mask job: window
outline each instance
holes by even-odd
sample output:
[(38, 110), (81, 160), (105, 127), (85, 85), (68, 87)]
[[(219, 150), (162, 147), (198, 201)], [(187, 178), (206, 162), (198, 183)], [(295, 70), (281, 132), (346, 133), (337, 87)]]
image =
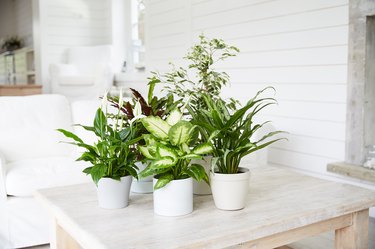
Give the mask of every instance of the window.
[(145, 12), (146, 8), (145, 7), (144, 0), (131, 0), (131, 50), (132, 52), (131, 59), (136, 69), (144, 69), (145, 65)]

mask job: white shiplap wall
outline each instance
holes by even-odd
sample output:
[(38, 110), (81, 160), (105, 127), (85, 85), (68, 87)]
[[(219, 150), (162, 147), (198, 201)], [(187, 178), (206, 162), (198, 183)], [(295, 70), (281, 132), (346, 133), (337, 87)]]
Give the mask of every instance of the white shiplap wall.
[[(196, 42), (199, 34), (203, 33), (209, 37), (223, 38), (227, 43), (240, 47), (240, 55), (217, 65), (217, 69), (226, 71), (231, 77), (231, 89), (224, 89), (224, 95), (237, 98), (243, 101), (254, 95), (259, 89), (271, 85), (276, 88), (279, 105), (264, 111), (262, 118), (273, 121), (274, 128), (290, 132), (288, 142), (281, 142), (268, 149), (268, 161), (273, 164), (302, 171), (309, 174), (340, 180), (339, 177), (326, 172), (327, 162), (344, 161), (346, 100), (348, 25), (348, 0), (198, 0), (148, 0), (147, 5), (146, 32), (147, 36), (147, 69), (163, 71), (169, 69), (168, 62), (171, 61), (178, 65), (184, 65), (181, 59), (192, 44)], [(360, 185), (371, 187), (365, 183), (356, 181)]]
[(56, 0), (52, 1), (46, 0), (38, 0), (38, 7), (40, 26), (40, 42), (39, 40), (40, 48), (41, 80), (44, 85), (44, 89), (47, 93), (49, 90), (48, 67), (50, 63), (63, 63), (65, 60), (65, 52), (68, 47), (81, 46), (86, 46), (108, 44), (112, 42), (111, 31), (111, 0)]

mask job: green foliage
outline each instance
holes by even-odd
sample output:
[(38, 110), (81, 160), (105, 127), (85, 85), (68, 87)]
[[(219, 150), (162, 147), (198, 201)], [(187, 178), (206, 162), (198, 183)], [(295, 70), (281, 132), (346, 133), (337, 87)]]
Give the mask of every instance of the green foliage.
[(213, 146), (213, 150), (212, 171), (218, 170), (219, 173), (230, 174), (238, 173), (238, 168), (241, 160), (244, 156), (264, 148), (279, 140), (285, 138), (280, 138), (269, 140), (273, 136), (283, 132), (279, 131), (270, 132), (258, 140), (254, 140), (254, 133), (263, 127), (267, 122), (260, 124), (254, 123), (254, 116), (264, 108), (270, 105), (278, 103), (274, 98), (261, 98), (260, 95), (265, 91), (273, 88), (269, 87), (260, 91), (241, 108), (231, 114), (228, 106), (223, 100), (214, 99), (208, 94), (202, 95), (208, 110), (201, 110), (197, 112), (192, 111), (193, 115), (192, 123), (198, 127), (202, 136), (202, 141), (211, 142)]
[(6, 39), (1, 46), (1, 49), (3, 49), (7, 51), (10, 51), (18, 49), (22, 47), (23, 43), (22, 39), (17, 36), (13, 36)]
[[(173, 180), (183, 179), (191, 177), (198, 181), (205, 180), (208, 184), (208, 177), (203, 166), (196, 164), (190, 164), (191, 159), (201, 159), (203, 155), (207, 154), (212, 152), (212, 147), (210, 143), (200, 144), (194, 147), (190, 146), (196, 135), (195, 131), (197, 127), (192, 125), (189, 121), (181, 120), (182, 115), (179, 110), (175, 110), (170, 114), (173, 115), (171, 125), (159, 117), (150, 116), (142, 119), (141, 122), (150, 134), (142, 135), (147, 145), (138, 147), (140, 151), (151, 163), (138, 175), (141, 177), (146, 177), (154, 174), (158, 180), (155, 186), (155, 190), (163, 187)], [(179, 117), (178, 121), (176, 117)]]
[(115, 129), (110, 125), (108, 124), (106, 116), (100, 108), (97, 111), (92, 127), (88, 126), (80, 126), (83, 128), (93, 133), (98, 137), (98, 141), (93, 145), (86, 144), (77, 135), (63, 129), (58, 129), (58, 131), (74, 141), (70, 143), (83, 148), (86, 149), (77, 160), (89, 162), (92, 166), (84, 169), (83, 172), (91, 175), (91, 176), (96, 185), (101, 178), (106, 177), (118, 180), (124, 176), (130, 175), (137, 178), (137, 174), (136, 169), (138, 169), (135, 165), (137, 153), (135, 151), (134, 146), (139, 140), (141, 138), (136, 136), (137, 132), (133, 127), (129, 126), (120, 130)]
[[(177, 68), (173, 66), (172, 71), (161, 75), (153, 71), (153, 77), (155, 82), (164, 84), (164, 88), (171, 94), (176, 94), (181, 99), (188, 98), (190, 99), (189, 106), (195, 111), (206, 108), (205, 102), (202, 97), (202, 94), (207, 94), (213, 99), (220, 99), (220, 94), (222, 87), (227, 85), (229, 81), (229, 76), (224, 72), (217, 71), (212, 68), (215, 63), (236, 55), (240, 51), (236, 47), (227, 45), (222, 39), (212, 39), (210, 40), (201, 34), (200, 39), (200, 43), (192, 47), (185, 58), (190, 62), (187, 69), (181, 67)], [(232, 108), (236, 108), (232, 104), (237, 102), (232, 100), (231, 105), (227, 105)], [(191, 74), (196, 76), (194, 78), (190, 78)]]

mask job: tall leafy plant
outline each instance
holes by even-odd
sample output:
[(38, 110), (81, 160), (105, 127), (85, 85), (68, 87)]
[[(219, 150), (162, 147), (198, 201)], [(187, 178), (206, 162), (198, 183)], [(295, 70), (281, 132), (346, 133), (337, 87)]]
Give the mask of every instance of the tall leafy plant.
[(208, 177), (203, 166), (196, 164), (190, 164), (191, 159), (201, 159), (203, 154), (211, 153), (212, 147), (210, 143), (196, 144), (197, 134), (196, 127), (189, 122), (181, 119), (182, 114), (177, 108), (169, 114), (166, 120), (162, 120), (160, 117), (150, 116), (142, 119), (142, 123), (149, 133), (143, 136), (147, 145), (138, 147), (141, 152), (147, 159), (151, 161), (147, 168), (140, 173), (139, 177), (146, 177), (154, 174), (158, 180), (154, 188), (158, 189), (163, 187), (173, 180), (183, 179), (191, 177), (198, 181), (205, 180), (208, 184)]
[(105, 177), (120, 180), (121, 177), (129, 175), (137, 178), (136, 166), (135, 164), (137, 154), (133, 145), (138, 142), (140, 138), (137, 136), (137, 132), (135, 128), (130, 126), (124, 128), (120, 125), (118, 125), (118, 116), (115, 125), (110, 124), (105, 114), (100, 107), (96, 112), (95, 118), (92, 126), (77, 125), (95, 134), (98, 139), (98, 141), (92, 145), (86, 143), (80, 138), (72, 132), (62, 129), (57, 130), (74, 141), (69, 143), (85, 149), (81, 156), (76, 160), (89, 162), (91, 165), (83, 170), (84, 173), (91, 175), (93, 181), (97, 184), (100, 179)]
[(195, 112), (191, 111), (193, 114), (193, 122), (199, 129), (204, 141), (211, 142), (213, 146), (213, 150), (212, 171), (217, 171), (224, 174), (233, 174), (238, 173), (238, 168), (243, 157), (266, 147), (284, 138), (269, 139), (283, 131), (276, 131), (270, 132), (259, 139), (255, 138), (254, 134), (262, 128), (268, 121), (261, 123), (256, 123), (254, 119), (259, 112), (268, 106), (277, 103), (274, 98), (269, 98), (261, 97), (262, 93), (267, 90), (273, 89), (271, 86), (260, 91), (241, 108), (233, 112), (228, 107), (226, 103), (220, 99), (214, 99), (208, 94), (203, 94), (202, 96), (208, 109)]
[[(203, 94), (209, 95), (213, 99), (220, 99), (220, 95), (222, 87), (228, 85), (229, 81), (229, 76), (227, 73), (218, 71), (213, 68), (214, 64), (218, 62), (237, 55), (239, 49), (233, 46), (227, 45), (222, 39), (209, 39), (202, 34), (199, 38), (199, 43), (192, 47), (184, 58), (190, 62), (187, 69), (180, 67), (179, 68), (173, 67), (172, 71), (164, 74), (153, 73), (153, 81), (159, 83), (163, 83), (165, 88), (169, 93), (177, 95), (181, 99), (185, 99), (188, 97), (190, 100), (189, 104), (194, 112), (207, 107), (202, 95)], [(235, 101), (231, 100), (227, 105), (231, 108), (235, 108)]]

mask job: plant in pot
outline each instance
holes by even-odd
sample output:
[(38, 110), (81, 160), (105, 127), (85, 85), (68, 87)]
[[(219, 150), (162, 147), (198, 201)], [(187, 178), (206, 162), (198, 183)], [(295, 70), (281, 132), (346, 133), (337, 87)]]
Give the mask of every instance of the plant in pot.
[[(154, 96), (154, 89), (156, 83), (154, 79), (150, 79), (147, 101), (136, 89), (130, 88), (133, 97), (128, 101), (123, 101), (121, 107), (119, 104), (119, 96), (109, 96), (108, 99), (112, 106), (118, 110), (118, 113), (121, 117), (121, 122), (123, 122), (125, 126), (131, 126), (135, 127), (136, 135), (138, 138), (145, 134), (150, 134), (140, 121), (141, 117), (156, 116), (163, 118), (165, 118), (172, 109), (176, 108), (179, 103), (178, 101), (174, 101), (173, 95), (169, 94), (160, 98)], [(142, 178), (134, 179), (130, 190), (135, 193), (153, 193), (153, 177), (151, 176)], [(145, 169), (150, 162), (137, 149), (137, 160), (136, 164), (138, 168), (138, 173)], [(145, 145), (145, 141), (141, 138), (136, 144), (136, 146), (140, 146)], [(109, 117), (116, 119), (118, 115), (112, 115)], [(122, 94), (120, 90), (120, 92), (120, 97)]]
[(133, 177), (137, 178), (137, 167), (135, 164), (137, 155), (134, 146), (140, 139), (137, 135), (136, 128), (129, 126), (123, 128), (118, 115), (113, 124), (109, 123), (107, 117), (106, 96), (104, 96), (104, 103), (102, 108), (98, 108), (94, 119), (93, 126), (89, 126), (77, 125), (95, 134), (98, 141), (92, 145), (86, 143), (80, 138), (72, 132), (62, 129), (57, 129), (68, 138), (73, 140), (72, 144), (81, 147), (85, 150), (77, 160), (80, 161), (85, 161), (90, 163), (90, 167), (85, 168), (83, 172), (90, 175), (97, 187), (98, 198), (99, 206), (106, 209), (114, 209), (126, 207), (128, 205), (130, 188)]
[(254, 118), (263, 109), (270, 105), (277, 103), (275, 99), (261, 96), (265, 91), (273, 89), (271, 86), (260, 91), (241, 108), (233, 112), (228, 108), (228, 104), (224, 101), (220, 99), (213, 99), (210, 95), (202, 93), (202, 96), (207, 106), (207, 110), (201, 110), (194, 114), (193, 124), (198, 126), (203, 137), (204, 141), (211, 142), (213, 146), (213, 151), (212, 168), (210, 174), (211, 189), (216, 207), (225, 210), (236, 210), (244, 208), (246, 204), (246, 199), (248, 192), (250, 176), (250, 170), (239, 166), (243, 157), (266, 147), (284, 138), (269, 139), (283, 131), (277, 131), (269, 132), (257, 140), (255, 133), (261, 129), (269, 121), (262, 123), (256, 123)]
[(14, 37), (10, 37), (5, 40), (2, 45), (1, 48), (6, 51), (12, 51), (18, 49), (22, 47), (22, 39), (21, 39), (17, 36), (12, 36)]
[(176, 216), (188, 214), (193, 211), (193, 199), (192, 178), (198, 181), (204, 180), (208, 183), (208, 177), (204, 167), (198, 164), (190, 164), (191, 159), (199, 159), (206, 154), (211, 153), (212, 147), (210, 143), (196, 143), (198, 134), (195, 126), (189, 122), (182, 119), (182, 114), (178, 109), (174, 109), (168, 116), (166, 120), (153, 116), (146, 117), (142, 119), (143, 126), (151, 133), (143, 136), (146, 142), (146, 146), (139, 146), (139, 149), (142, 153), (151, 163), (138, 175), (141, 177), (146, 177), (154, 174), (154, 213), (165, 216)]
[[(226, 44), (223, 40), (214, 38), (210, 40), (202, 34), (199, 38), (199, 43), (193, 46), (184, 58), (189, 61), (188, 69), (173, 67), (172, 71), (168, 73), (162, 74), (153, 73), (155, 81), (163, 83), (166, 90), (171, 94), (177, 95), (180, 99), (184, 99), (187, 95), (190, 99), (188, 104), (190, 117), (194, 120), (195, 114), (201, 110), (208, 108), (202, 96), (202, 93), (209, 95), (210, 98), (214, 100), (220, 99), (220, 94), (223, 86), (228, 85), (229, 77), (225, 72), (216, 71), (213, 67), (218, 61), (223, 61), (229, 57), (233, 57), (239, 52), (238, 48)], [(193, 188), (194, 194), (202, 195), (211, 193), (210, 185), (203, 181), (201, 182), (193, 181)], [(208, 173), (210, 168), (212, 156), (207, 155), (200, 159), (195, 159), (191, 162), (202, 164)], [(229, 108), (234, 108), (233, 100), (227, 104)]]

